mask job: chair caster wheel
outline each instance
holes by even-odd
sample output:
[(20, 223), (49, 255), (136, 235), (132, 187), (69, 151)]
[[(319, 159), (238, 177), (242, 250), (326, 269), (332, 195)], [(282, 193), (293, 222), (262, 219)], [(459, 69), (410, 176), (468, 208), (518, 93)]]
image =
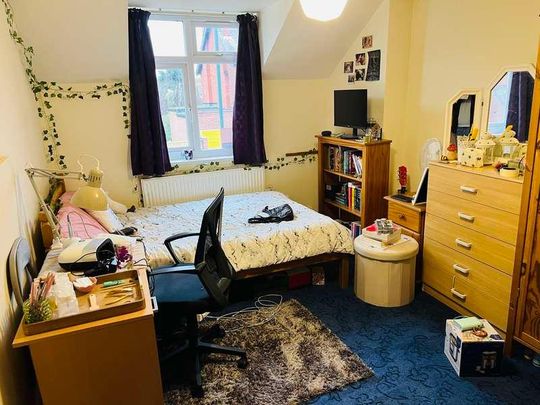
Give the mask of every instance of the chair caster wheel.
[(248, 360), (247, 357), (243, 357), (238, 360), (237, 364), (239, 368), (243, 369), (247, 368), (248, 364)]
[(192, 386), (191, 389), (191, 393), (192, 397), (199, 398), (205, 397), (204, 396), (204, 391), (202, 386)]
[(226, 333), (224, 329), (218, 324), (216, 324), (212, 326), (210, 333), (213, 337), (221, 339), (221, 338), (225, 337)]

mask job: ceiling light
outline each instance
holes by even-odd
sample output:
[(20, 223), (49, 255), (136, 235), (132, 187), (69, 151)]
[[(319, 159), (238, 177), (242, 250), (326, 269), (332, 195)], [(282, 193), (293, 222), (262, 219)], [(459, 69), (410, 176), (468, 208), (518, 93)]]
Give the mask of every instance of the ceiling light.
[(303, 9), (305, 15), (309, 18), (321, 21), (329, 21), (338, 18), (342, 13), (346, 5), (348, 0), (300, 0), (301, 5)]

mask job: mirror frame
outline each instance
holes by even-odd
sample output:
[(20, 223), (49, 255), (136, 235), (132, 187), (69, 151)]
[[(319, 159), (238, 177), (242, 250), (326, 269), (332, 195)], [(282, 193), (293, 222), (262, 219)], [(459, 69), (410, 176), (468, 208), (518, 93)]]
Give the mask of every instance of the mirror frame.
[(536, 77), (536, 70), (534, 64), (522, 64), (524, 65), (519, 65), (503, 67), (496, 76), (494, 80), (492, 80), (486, 90), (486, 99), (484, 103), (482, 114), (482, 123), (480, 129), (480, 135), (487, 131), (488, 126), (490, 103), (491, 105), (491, 92), (493, 89), (507, 73), (514, 72), (519, 72), (526, 71), (530, 73), (533, 79)]
[(453, 105), (462, 97), (466, 95), (475, 95), (474, 118), (472, 128), (476, 127), (480, 129), (481, 124), (481, 120), (483, 113), (483, 107), (482, 90), (478, 88), (471, 88), (467, 89), (462, 89), (451, 98), (447, 103), (445, 117), (444, 135), (443, 144), (443, 151), (441, 151), (444, 155), (444, 152), (450, 143), (451, 135), (452, 117)]

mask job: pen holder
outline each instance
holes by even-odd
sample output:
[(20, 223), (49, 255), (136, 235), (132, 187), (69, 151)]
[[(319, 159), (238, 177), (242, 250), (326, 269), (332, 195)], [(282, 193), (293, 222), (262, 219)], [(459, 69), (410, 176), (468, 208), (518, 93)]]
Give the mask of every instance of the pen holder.
[(463, 153), (466, 149), (471, 148), (475, 148), (476, 141), (471, 140), (470, 141), (468, 137), (458, 137), (457, 143), (458, 155), (458, 163), (461, 164), (463, 163)]
[(23, 304), (23, 318), (26, 324), (28, 324), (45, 321), (52, 319), (53, 309), (50, 300), (46, 298), (44, 298), (32, 305), (28, 298)]

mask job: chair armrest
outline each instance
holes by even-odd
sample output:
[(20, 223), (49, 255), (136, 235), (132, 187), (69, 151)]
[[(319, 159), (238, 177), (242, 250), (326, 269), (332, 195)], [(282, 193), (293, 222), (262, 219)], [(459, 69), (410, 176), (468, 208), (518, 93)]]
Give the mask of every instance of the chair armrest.
[(164, 241), (164, 243), (166, 247), (173, 259), (176, 265), (177, 264), (181, 264), (181, 262), (175, 254), (173, 249), (172, 246), (172, 242), (181, 239), (188, 237), (199, 236), (199, 233), (181, 233), (170, 236)]
[(186, 264), (188, 265), (175, 266), (159, 268), (150, 272), (149, 275), (150, 277), (166, 274), (176, 274), (180, 273), (187, 274), (198, 274), (198, 272), (193, 264)]

